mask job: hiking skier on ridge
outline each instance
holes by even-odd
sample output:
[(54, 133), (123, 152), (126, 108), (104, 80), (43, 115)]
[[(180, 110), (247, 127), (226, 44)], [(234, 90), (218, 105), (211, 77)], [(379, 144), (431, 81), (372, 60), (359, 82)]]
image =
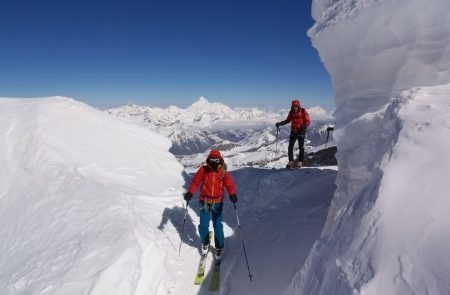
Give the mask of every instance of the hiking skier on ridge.
[[(292, 101), (291, 109), (286, 120), (276, 123), (276, 127), (278, 127), (292, 122), (290, 135), (289, 139), (288, 154), (289, 161), (286, 168), (300, 168), (303, 166), (304, 158), (304, 142), (307, 128), (310, 124), (310, 120), (308, 112), (303, 108), (301, 106), (300, 101), (296, 99)], [(298, 140), (299, 146), (299, 154), (298, 158), (294, 162), (293, 155), (293, 150), (295, 143)]]
[(209, 154), (206, 160), (206, 164), (199, 168), (194, 177), (188, 190), (184, 195), (184, 199), (189, 202), (195, 193), (199, 185), (201, 185), (199, 198), (200, 212), (200, 217), (199, 232), (202, 243), (202, 255), (206, 255), (209, 249), (209, 224), (211, 217), (214, 229), (215, 253), (216, 260), (220, 260), (224, 243), (224, 236), (222, 220), (222, 210), (223, 206), (224, 186), (227, 189), (231, 202), (236, 203), (238, 199), (236, 193), (236, 189), (230, 174), (226, 169), (226, 165), (220, 151), (216, 149), (212, 149)]

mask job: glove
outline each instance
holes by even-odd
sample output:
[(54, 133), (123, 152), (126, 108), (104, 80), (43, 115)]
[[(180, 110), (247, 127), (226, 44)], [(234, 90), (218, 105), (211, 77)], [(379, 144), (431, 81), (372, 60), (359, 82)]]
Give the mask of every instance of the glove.
[(277, 128), (281, 125), (280, 122), (277, 122), (275, 125)]
[(188, 203), (190, 201), (193, 196), (193, 194), (191, 192), (187, 191), (188, 192), (184, 193), (184, 201), (185, 199)]
[(239, 200), (238, 199), (236, 194), (233, 194), (229, 196), (231, 201), (231, 202), (235, 203)]
[(300, 132), (302, 133), (306, 133), (307, 126), (305, 125), (304, 125), (300, 128)]

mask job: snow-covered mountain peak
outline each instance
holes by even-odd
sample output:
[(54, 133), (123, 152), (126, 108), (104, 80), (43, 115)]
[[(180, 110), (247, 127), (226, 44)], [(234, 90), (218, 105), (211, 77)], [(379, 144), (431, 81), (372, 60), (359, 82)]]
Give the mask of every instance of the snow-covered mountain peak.
[(221, 103), (216, 102), (210, 103), (206, 98), (202, 97), (199, 98), (199, 99), (186, 109), (186, 112), (191, 113), (199, 113), (197, 112), (206, 113), (213, 113), (220, 114), (218, 113), (226, 114), (232, 117), (235, 115), (232, 109), (227, 106)]
[(202, 96), (193, 104), (209, 104), (210, 102), (203, 96)]
[(310, 117), (317, 118), (328, 118), (328, 119), (332, 117), (325, 109), (320, 106), (314, 106), (316, 107), (308, 108), (307, 110), (310, 116)]

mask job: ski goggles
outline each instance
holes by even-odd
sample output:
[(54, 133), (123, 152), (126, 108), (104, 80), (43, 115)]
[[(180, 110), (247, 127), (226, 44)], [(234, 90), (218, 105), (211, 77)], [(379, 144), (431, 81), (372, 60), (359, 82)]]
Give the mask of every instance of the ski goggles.
[(218, 158), (210, 158), (209, 161), (212, 162), (216, 163), (220, 163), (220, 159)]

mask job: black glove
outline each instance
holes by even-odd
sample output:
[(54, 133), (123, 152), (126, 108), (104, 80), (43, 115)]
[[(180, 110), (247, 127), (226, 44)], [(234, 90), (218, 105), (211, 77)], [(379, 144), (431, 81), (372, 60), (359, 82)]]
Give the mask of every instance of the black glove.
[(236, 203), (238, 200), (238, 198), (236, 194), (233, 194), (229, 196), (231, 201), (234, 203)]
[(300, 128), (300, 132), (302, 133), (306, 133), (307, 126), (305, 125), (304, 125)]
[(278, 121), (275, 125), (277, 128), (281, 125), (280, 121), (279, 123)]
[(184, 201), (185, 199), (188, 203), (190, 201), (193, 196), (193, 194), (191, 192), (187, 191), (188, 192), (184, 193)]

